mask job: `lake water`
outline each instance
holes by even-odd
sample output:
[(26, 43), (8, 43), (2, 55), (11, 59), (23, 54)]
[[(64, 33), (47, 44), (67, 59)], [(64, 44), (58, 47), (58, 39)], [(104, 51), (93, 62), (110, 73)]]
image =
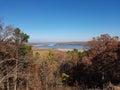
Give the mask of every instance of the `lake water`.
[(49, 45), (47, 46), (37, 45), (37, 47), (42, 48), (47, 48), (60, 49), (79, 49), (77, 50), (87, 49), (89, 47), (83, 46), (71, 45), (63, 46), (59, 46)]

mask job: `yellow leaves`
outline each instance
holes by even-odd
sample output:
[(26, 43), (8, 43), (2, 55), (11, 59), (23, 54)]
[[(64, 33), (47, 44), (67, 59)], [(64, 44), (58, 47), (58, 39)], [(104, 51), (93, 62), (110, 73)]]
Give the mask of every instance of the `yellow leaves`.
[(64, 73), (62, 73), (62, 80), (65, 80), (70, 77), (68, 74)]
[(68, 78), (70, 76), (68, 74), (64, 73), (62, 73), (62, 77), (64, 77)]

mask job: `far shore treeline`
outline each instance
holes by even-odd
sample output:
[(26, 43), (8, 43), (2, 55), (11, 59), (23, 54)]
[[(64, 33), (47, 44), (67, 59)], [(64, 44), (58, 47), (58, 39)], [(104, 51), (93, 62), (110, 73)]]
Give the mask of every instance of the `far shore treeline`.
[[(111, 36), (108, 34), (103, 34), (97, 37), (95, 37), (90, 41), (86, 43), (81, 43), (83, 44), (90, 47), (88, 50), (80, 51), (78, 49), (74, 49), (70, 51), (66, 51), (66, 52), (55, 49), (40, 49), (29, 44), (28, 45), (28, 40), (30, 37), (29, 35), (23, 32), (20, 28), (16, 28), (12, 26), (3, 26), (2, 21), (0, 24), (0, 90), (84, 90), (91, 89), (91, 90), (95, 89), (104, 90), (102, 89), (109, 90), (120, 90), (120, 40), (118, 36)], [(63, 45), (66, 43), (60, 43), (57, 45)]]

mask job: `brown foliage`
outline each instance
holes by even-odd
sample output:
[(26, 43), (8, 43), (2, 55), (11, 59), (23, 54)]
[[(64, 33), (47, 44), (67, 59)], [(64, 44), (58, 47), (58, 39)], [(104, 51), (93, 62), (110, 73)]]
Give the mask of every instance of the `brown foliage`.
[[(107, 52), (107, 55), (113, 57), (115, 58), (113, 59), (117, 58), (117, 54), (112, 52), (113, 48), (114, 50), (117, 49), (119, 42), (119, 38), (116, 36), (112, 37), (107, 34), (102, 34), (104, 35), (99, 36), (101, 37), (93, 38), (93, 40), (89, 41), (88, 44), (91, 48), (87, 53), (87, 55), (85, 59), (87, 58), (88, 59), (91, 61), (94, 57), (102, 53)], [(84, 57), (83, 60), (84, 62)]]

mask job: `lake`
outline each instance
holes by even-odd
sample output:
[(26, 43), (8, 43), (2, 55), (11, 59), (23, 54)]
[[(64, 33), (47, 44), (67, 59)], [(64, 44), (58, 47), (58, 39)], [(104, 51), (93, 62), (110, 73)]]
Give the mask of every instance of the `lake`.
[(47, 48), (60, 49), (76, 49), (81, 50), (89, 48), (87, 46), (83, 46), (73, 45), (61, 46), (49, 45), (48, 46), (36, 45), (37, 47), (42, 48)]

